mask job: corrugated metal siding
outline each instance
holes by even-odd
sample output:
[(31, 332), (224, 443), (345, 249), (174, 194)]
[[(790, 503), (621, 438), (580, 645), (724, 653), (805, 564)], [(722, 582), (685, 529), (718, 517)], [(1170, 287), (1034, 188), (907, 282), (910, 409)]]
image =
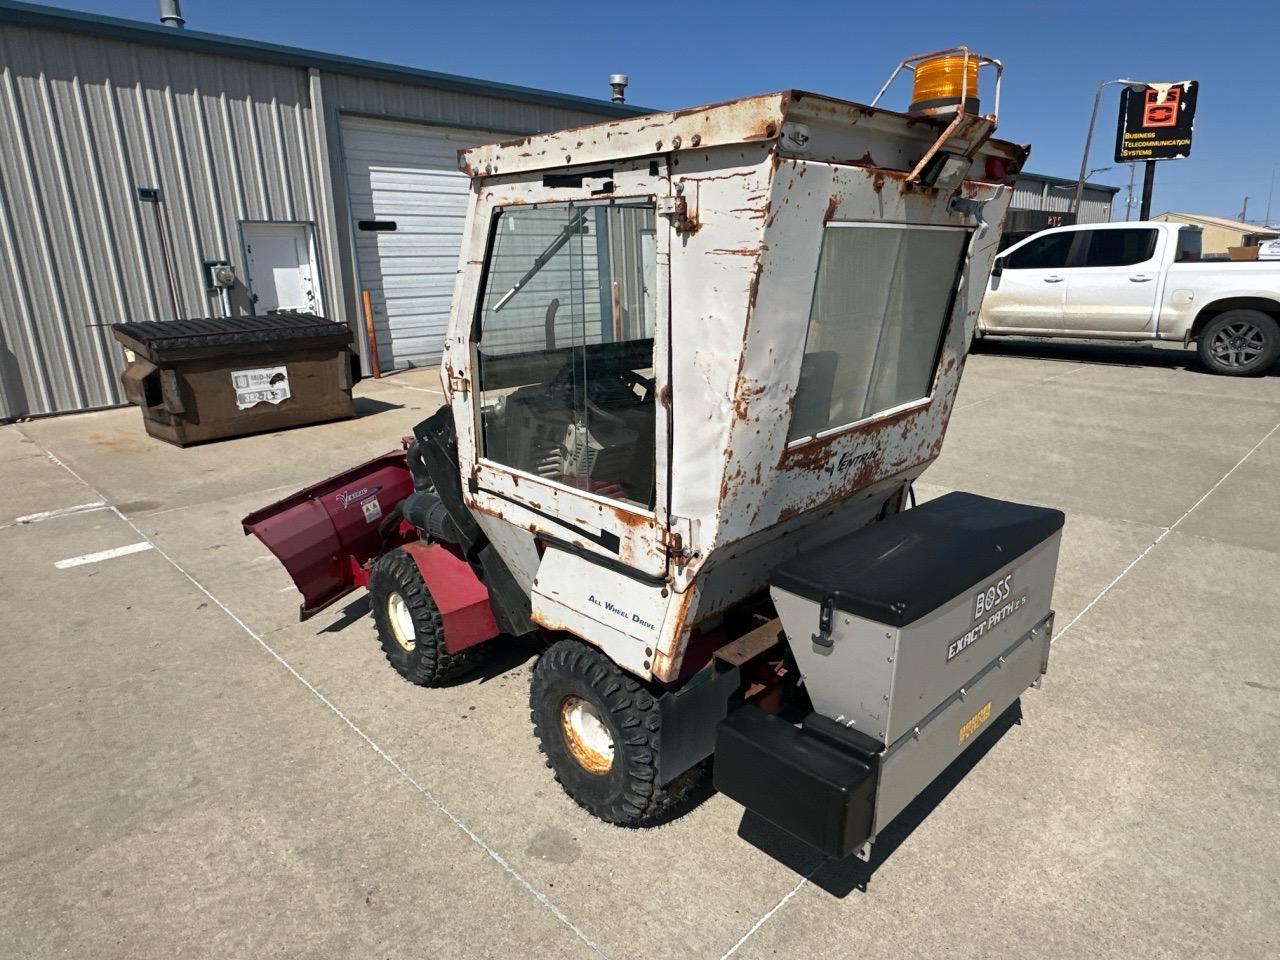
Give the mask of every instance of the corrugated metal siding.
[[(218, 299), (205, 291), (200, 262), (206, 259), (228, 259), (244, 278), (240, 220), (315, 221), (325, 303), (334, 319), (361, 321), (354, 270), (354, 245), (340, 151), (339, 111), (399, 118), (505, 133), (532, 132), (600, 121), (598, 113), (314, 70), (49, 29), (0, 23), (0, 419), (121, 403), (122, 352), (106, 328), (111, 322), (220, 314)], [(136, 187), (159, 187), (163, 201), (159, 206), (136, 200)], [(238, 313), (252, 309), (242, 288), (231, 297)]]
[[(1020, 179), (1015, 182), (1013, 196), (1010, 206), (1010, 210), (1030, 210), (1050, 212), (1069, 212), (1074, 196), (1074, 186), (1051, 184), (1046, 185), (1043, 181)], [(1078, 216), (1078, 223), (1108, 222), (1111, 217), (1112, 195), (1106, 191), (1093, 190), (1086, 187), (1083, 193)]]
[[(244, 274), (238, 223), (242, 219), (322, 220), (323, 213), (316, 199), (316, 144), (305, 74), (299, 70), (7, 25), (0, 28), (0, 96), (0, 228), (7, 260), (0, 274), (0, 372), (0, 418), (70, 410), (122, 402), (118, 379), (123, 356), (105, 326), (113, 322), (217, 314), (217, 301), (204, 292), (201, 261), (226, 258)], [(164, 201), (158, 206), (136, 200), (137, 186), (159, 187)], [(172, 270), (178, 306), (173, 308), (167, 270)]]

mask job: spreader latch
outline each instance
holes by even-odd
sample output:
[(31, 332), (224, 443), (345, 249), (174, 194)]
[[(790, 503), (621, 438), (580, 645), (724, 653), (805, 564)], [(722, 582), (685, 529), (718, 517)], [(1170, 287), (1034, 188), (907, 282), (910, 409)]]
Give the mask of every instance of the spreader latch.
[(812, 635), (811, 640), (816, 645), (829, 648), (833, 646), (832, 631), (832, 624), (834, 612), (834, 598), (828, 595), (820, 602), (818, 632)]

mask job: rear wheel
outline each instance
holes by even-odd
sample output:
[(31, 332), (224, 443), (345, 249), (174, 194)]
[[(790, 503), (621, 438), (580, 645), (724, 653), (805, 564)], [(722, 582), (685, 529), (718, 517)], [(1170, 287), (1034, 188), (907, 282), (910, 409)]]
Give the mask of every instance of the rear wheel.
[(1197, 347), (1201, 360), (1210, 371), (1226, 375), (1244, 376), (1261, 373), (1270, 367), (1280, 353), (1280, 328), (1271, 317), (1260, 311), (1248, 309), (1226, 311), (1209, 322), (1199, 335)]
[(380, 557), (372, 569), (369, 584), (370, 600), (379, 640), (387, 660), (402, 677), (420, 686), (435, 686), (454, 678), (474, 666), (482, 656), (480, 648), (471, 648), (455, 655), (446, 652), (440, 613), (412, 557), (403, 549), (396, 549)]
[(654, 824), (693, 789), (705, 771), (700, 766), (688, 772), (664, 788), (657, 785), (657, 763), (662, 719), (657, 700), (637, 679), (623, 672), (599, 650), (573, 638), (555, 642), (535, 666), (530, 694), (531, 720), (547, 763), (568, 795), (593, 815), (611, 824), (636, 827)]

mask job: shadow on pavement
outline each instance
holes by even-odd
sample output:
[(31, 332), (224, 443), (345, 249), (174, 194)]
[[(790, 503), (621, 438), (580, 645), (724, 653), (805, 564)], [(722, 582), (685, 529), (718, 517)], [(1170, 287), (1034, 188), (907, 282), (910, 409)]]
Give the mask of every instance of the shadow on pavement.
[(1150, 344), (1116, 343), (1089, 341), (1008, 338), (988, 336), (973, 342), (971, 352), (978, 354), (1127, 366), (1146, 366), (1173, 369), (1191, 369), (1204, 372), (1194, 350), (1177, 347), (1157, 347)]
[[(1161, 344), (1144, 343), (1011, 338), (989, 336), (972, 341), (971, 353), (998, 356), (1019, 357), (1068, 362), (1083, 362), (1106, 365), (1190, 370), (1207, 376), (1213, 376), (1201, 363), (1194, 348), (1183, 348), (1175, 344)], [(1265, 377), (1280, 377), (1280, 362), (1261, 375)]]
[(368, 397), (363, 396), (354, 398), (353, 405), (357, 419), (392, 410), (398, 410), (403, 409), (403, 405), (390, 403), (385, 401), (375, 399)]
[[(490, 641), (490, 652), (474, 669), (446, 682), (443, 686), (456, 686), (476, 682), (483, 683), (510, 672), (534, 657), (540, 652), (543, 644), (535, 637), (512, 637), (502, 636)], [(317, 635), (340, 633), (368, 617), (371, 612), (369, 595), (364, 593), (341, 608), (338, 617), (317, 631)], [(373, 622), (371, 618), (367, 620), (368, 629), (373, 632)]]
[(365, 594), (349, 603), (341, 609), (339, 617), (320, 630), (318, 634), (341, 632), (370, 613), (369, 596)]
[(808, 876), (816, 886), (838, 898), (846, 898), (854, 889), (865, 893), (874, 874), (880, 867), (1012, 727), (1020, 723), (1022, 718), (1021, 703), (1020, 699), (1013, 703), (970, 747), (949, 766), (879, 834), (871, 848), (871, 859), (865, 862), (852, 855), (839, 861), (829, 859), (762, 818), (747, 810), (738, 828), (738, 836), (800, 875)]

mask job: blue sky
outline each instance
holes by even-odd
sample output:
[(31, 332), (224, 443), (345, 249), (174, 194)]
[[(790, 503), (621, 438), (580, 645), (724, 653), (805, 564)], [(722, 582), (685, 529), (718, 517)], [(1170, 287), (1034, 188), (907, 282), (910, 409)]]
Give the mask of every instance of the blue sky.
[[(833, 0), (781, 3), (660, 2), (575, 4), (551, 0), (472, 3), (312, 0), (185, 0), (187, 27), (578, 94), (606, 96), (608, 73), (630, 74), (629, 101), (658, 108), (673, 108), (788, 87), (869, 101), (900, 56), (961, 43), (1003, 60), (1006, 69), (999, 135), (1033, 145), (1030, 170), (1068, 177), (1075, 176), (1096, 82), (1122, 76), (1154, 81), (1198, 79), (1201, 83), (1192, 157), (1163, 163), (1157, 168), (1154, 212), (1172, 208), (1235, 217), (1249, 195), (1249, 220), (1263, 218), (1274, 171), (1276, 180), (1270, 219), (1280, 222), (1280, 0), (1167, 0), (1143, 3), (1088, 0), (1048, 3), (837, 2)], [(1089, 167), (1111, 166), (1118, 93), (1113, 86), (1104, 97)], [(59, 5), (153, 22), (157, 0), (69, 0)], [(1124, 187), (1128, 167), (1116, 167), (1092, 178)], [(888, 105), (905, 106), (905, 83)], [(1114, 215), (1124, 217), (1123, 190)]]

